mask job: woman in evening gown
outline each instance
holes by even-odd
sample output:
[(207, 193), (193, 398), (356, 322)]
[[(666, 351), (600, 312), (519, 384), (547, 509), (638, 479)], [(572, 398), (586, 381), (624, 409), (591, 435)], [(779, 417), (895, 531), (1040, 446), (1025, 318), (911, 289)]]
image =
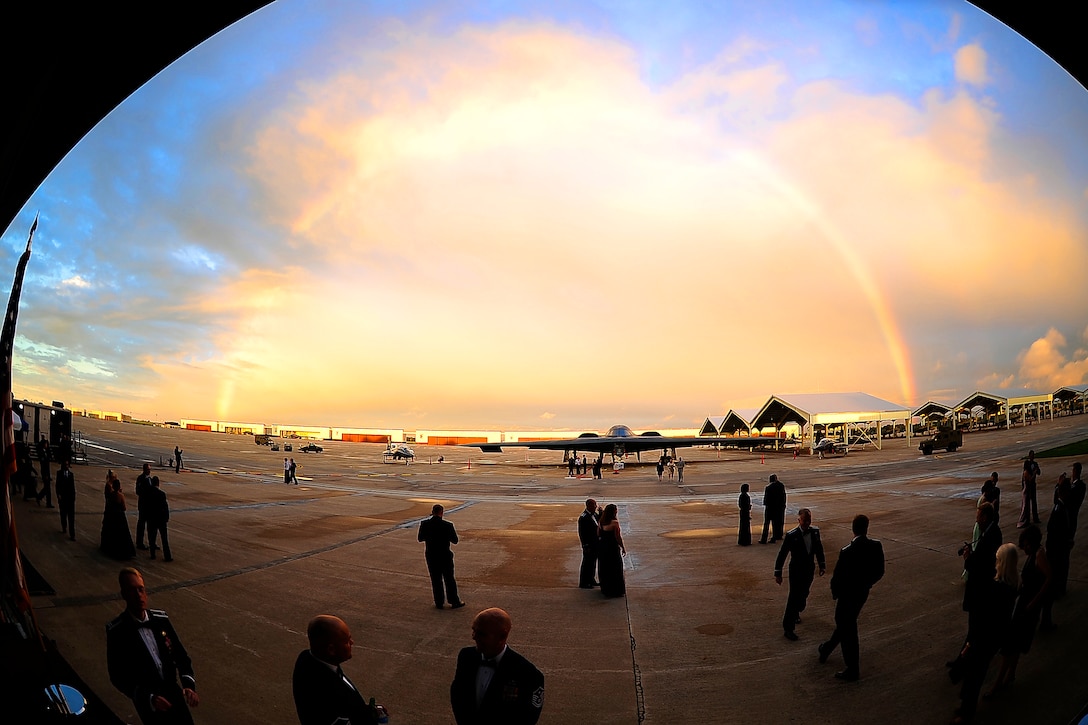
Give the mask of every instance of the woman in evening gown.
[(602, 594), (607, 597), (621, 597), (625, 595), (625, 586), (622, 558), (626, 553), (617, 516), (617, 508), (615, 504), (608, 504), (604, 510), (598, 526), (599, 545), (598, 556), (598, 578)]
[(109, 478), (104, 491), (105, 505), (102, 524), (100, 548), (106, 555), (117, 560), (126, 560), (135, 557), (135, 548), (127, 520), (125, 499), (121, 489), (120, 481), (115, 476)]
[(738, 501), (738, 505), (740, 513), (740, 520), (738, 532), (738, 545), (745, 546), (751, 545), (751, 510), (752, 506), (749, 492), (750, 488), (748, 483), (741, 484), (741, 492)]

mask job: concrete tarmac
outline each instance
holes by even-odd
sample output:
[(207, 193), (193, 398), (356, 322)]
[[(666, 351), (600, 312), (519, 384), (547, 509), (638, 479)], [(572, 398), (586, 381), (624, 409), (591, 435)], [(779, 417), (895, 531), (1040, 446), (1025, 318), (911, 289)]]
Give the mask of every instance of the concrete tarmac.
[[(364, 694), (388, 706), (394, 723), (453, 724), (448, 695), (458, 649), (471, 644), (469, 623), (479, 609), (499, 605), (513, 616), (510, 645), (533, 661), (547, 677), (542, 723), (626, 724), (729, 723), (753, 720), (817, 723), (942, 723), (950, 720), (959, 698), (943, 664), (955, 655), (966, 631), (958, 546), (971, 535), (979, 487), (993, 469), (1001, 473), (1001, 522), (1005, 541), (1016, 541), (1021, 459), (1031, 447), (1039, 451), (1088, 437), (1088, 416), (1079, 415), (1006, 431), (970, 433), (958, 453), (923, 456), (901, 438), (835, 458), (688, 449), (684, 484), (657, 478), (653, 465), (634, 466), (600, 481), (567, 478), (560, 452), (513, 450), (485, 455), (473, 449), (418, 446), (415, 464), (383, 464), (380, 445), (324, 442), (321, 454), (293, 453), (301, 485), (283, 484), (283, 454), (254, 444), (251, 437), (176, 430), (76, 418), (76, 426), (89, 441), (90, 465), (77, 466), (77, 541), (62, 535), (57, 511), (15, 499), (21, 547), (57, 594), (33, 597), (39, 625), (92, 688), (126, 722), (138, 723), (131, 703), (110, 685), (105, 668), (105, 624), (123, 609), (115, 577), (121, 565), (98, 552), (105, 474), (112, 467), (121, 479), (135, 531), (134, 481), (144, 460), (152, 463), (171, 502), (170, 538), (175, 562), (149, 561), (143, 550), (132, 563), (144, 573), (152, 607), (167, 610), (195, 663), (200, 700), (196, 723), (297, 723), (290, 686), (293, 659), (306, 646), (305, 626), (315, 613), (341, 616), (354, 631), (355, 657), (343, 666)], [(977, 723), (1067, 723), (1088, 704), (1088, 662), (1083, 649), (1088, 625), (1088, 542), (1074, 548), (1068, 595), (1054, 606), (1057, 631), (1039, 634), (1020, 664), (1015, 688), (979, 705)], [(778, 546), (736, 546), (739, 484), (752, 485), (754, 542), (762, 528), (762, 492), (770, 473), (777, 473), (788, 489), (787, 530), (802, 505), (811, 508), (827, 552), (828, 575), (814, 581), (797, 643), (784, 639), (780, 623), (788, 589), (771, 576)], [(841, 651), (820, 666), (815, 649), (834, 629), (829, 579), (856, 512), (871, 517), (870, 535), (884, 542), (888, 574), (875, 586), (860, 618), (862, 680), (846, 684), (832, 677), (842, 666)], [(576, 587), (580, 557), (575, 521), (587, 496), (618, 504), (626, 545), (627, 598), (612, 600)], [(467, 608), (436, 611), (416, 529), (435, 501), (443, 503), (462, 540), (455, 548), (457, 581)], [(1048, 513), (1055, 479), (1077, 459), (1041, 459), (1040, 505)], [(181, 474), (164, 465), (176, 444), (185, 449)]]

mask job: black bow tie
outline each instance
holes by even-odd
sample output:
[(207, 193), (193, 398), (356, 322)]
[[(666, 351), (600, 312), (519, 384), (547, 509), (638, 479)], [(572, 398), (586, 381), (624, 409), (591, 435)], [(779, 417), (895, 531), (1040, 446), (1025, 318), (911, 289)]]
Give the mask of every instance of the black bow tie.
[(481, 667), (489, 667), (493, 669), (497, 667), (497, 661), (493, 658), (484, 658), (481, 662)]

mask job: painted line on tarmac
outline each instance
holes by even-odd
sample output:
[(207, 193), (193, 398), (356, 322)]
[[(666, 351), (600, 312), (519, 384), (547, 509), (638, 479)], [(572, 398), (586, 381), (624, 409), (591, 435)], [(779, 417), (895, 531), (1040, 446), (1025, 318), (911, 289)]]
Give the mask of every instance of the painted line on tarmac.
[[(149, 593), (165, 592), (191, 588), (221, 581), (241, 575), (261, 571), (333, 551), (417, 525), (420, 519), (413, 519), (342, 541), (295, 554), (287, 555), (261, 563), (257, 563), (231, 570), (150, 588)], [(55, 598), (51, 600), (54, 608), (75, 607), (105, 603), (117, 600), (117, 594), (112, 592), (108, 594), (80, 597)], [(469, 501), (450, 509), (450, 513), (471, 507), (476, 502)]]

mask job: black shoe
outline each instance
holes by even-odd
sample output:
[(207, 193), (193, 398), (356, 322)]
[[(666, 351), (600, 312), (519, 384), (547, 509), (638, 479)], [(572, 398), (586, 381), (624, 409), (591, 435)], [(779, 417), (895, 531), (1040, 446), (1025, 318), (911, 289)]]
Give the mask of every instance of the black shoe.
[(853, 672), (849, 670), (843, 670), (834, 674), (835, 678), (840, 680), (852, 682), (859, 680), (859, 675), (857, 672)]
[(54, 505), (52, 504), (47, 504), (47, 508), (54, 508)]
[(435, 607), (440, 610), (444, 609), (444, 605), (442, 604), (436, 604)]
[(458, 609), (466, 606), (466, 603), (463, 601), (459, 601), (455, 603), (451, 603), (451, 608), (454, 609)]
[(797, 641), (799, 638), (794, 631), (785, 631), (784, 636), (788, 639), (792, 641)]
[(71, 541), (75, 541), (76, 539), (77, 538), (73, 535), (69, 537)]
[(156, 559), (156, 555), (153, 551), (150, 555), (150, 560), (154, 560)]
[(819, 663), (822, 664), (826, 663), (831, 653), (831, 649), (827, 647), (827, 643), (823, 643), (818, 646)]
[(767, 541), (762, 539), (757, 542), (760, 544), (767, 544)]
[(584, 589), (592, 589), (594, 588), (593, 585), (579, 585), (579, 588)]
[(140, 550), (148, 550), (147, 546), (143, 544), (137, 544), (136, 548)]
[(172, 562), (174, 559), (171, 557), (164, 557), (163, 561), (166, 562)]

